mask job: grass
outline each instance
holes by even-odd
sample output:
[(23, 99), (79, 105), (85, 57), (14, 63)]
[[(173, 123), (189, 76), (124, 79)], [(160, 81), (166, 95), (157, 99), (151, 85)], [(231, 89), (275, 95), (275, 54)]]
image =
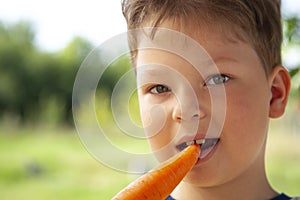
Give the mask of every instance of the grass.
[(74, 131), (66, 130), (54, 130), (41, 133), (41, 130), (29, 130), (16, 133), (0, 133), (0, 199), (5, 200), (32, 199), (41, 199), (45, 200), (56, 199), (89, 200), (96, 199), (108, 199), (115, 193), (130, 182), (134, 177), (111, 169), (101, 164), (92, 157), (84, 148)]
[(269, 178), (272, 185), (279, 191), (283, 191), (287, 193), (292, 196), (300, 196), (300, 147), (299, 143), (300, 139), (300, 134), (295, 132), (290, 132), (286, 130), (282, 130), (280, 127), (276, 127), (270, 130), (269, 139), (267, 147), (266, 160), (267, 174)]
[[(64, 129), (49, 129), (45, 128), (31, 129), (18, 129), (8, 132), (0, 129), (0, 199), (4, 200), (39, 199), (47, 200), (50, 199), (79, 200), (109, 199), (117, 192), (134, 179), (137, 175), (130, 175), (110, 169), (97, 161), (89, 154), (81, 143), (77, 135), (74, 130)], [(272, 184), (277, 190), (286, 192), (290, 195), (300, 195), (299, 184), (300, 186), (300, 148), (299, 143), (300, 135), (281, 135), (274, 129), (270, 135), (267, 154), (267, 171)]]

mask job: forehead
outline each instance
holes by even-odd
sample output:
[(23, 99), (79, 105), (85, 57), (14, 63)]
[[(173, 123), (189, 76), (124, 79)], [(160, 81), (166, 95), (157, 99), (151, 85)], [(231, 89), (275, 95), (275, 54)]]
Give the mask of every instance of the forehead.
[(145, 36), (140, 38), (138, 46), (137, 63), (138, 65), (150, 63), (159, 63), (167, 65), (186, 65), (187, 63), (195, 67), (211, 65), (215, 63), (222, 62), (225, 60), (236, 60), (249, 58), (256, 60), (258, 59), (256, 53), (252, 47), (246, 43), (240, 40), (234, 40), (233, 37), (228, 37), (228, 34), (224, 34), (217, 26), (207, 26), (200, 28), (194, 28), (189, 26), (181, 27), (170, 22), (166, 21), (159, 28), (154, 30), (155, 33), (153, 38)]
[[(139, 77), (154, 77), (165, 76), (174, 77), (174, 75), (179, 73), (180, 75), (189, 74), (197, 75), (200, 73), (200, 69), (198, 73), (196, 66), (190, 62), (180, 55), (163, 50), (155, 49), (149, 49), (145, 50), (139, 51), (137, 62), (137, 71)], [(209, 58), (205, 58), (209, 62)]]
[(203, 40), (204, 43), (206, 39), (216, 38), (219, 42), (225, 43), (236, 42), (240, 41), (251, 44), (251, 40), (249, 38), (248, 34), (243, 29), (232, 22), (230, 23), (224, 20), (217, 18), (212, 19), (208, 20), (201, 19), (192, 16), (187, 18), (173, 17), (169, 17), (163, 20), (157, 25), (151, 20), (151, 18), (147, 20), (142, 24), (141, 28), (146, 27), (155, 27), (153, 32), (151, 33), (154, 37), (156, 30), (155, 32), (155, 28), (166, 28), (174, 30), (185, 34), (196, 40)]

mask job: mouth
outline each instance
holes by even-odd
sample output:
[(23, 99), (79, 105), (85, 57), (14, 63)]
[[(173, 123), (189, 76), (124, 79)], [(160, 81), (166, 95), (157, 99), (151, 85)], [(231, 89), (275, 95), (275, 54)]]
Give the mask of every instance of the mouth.
[(194, 144), (199, 144), (201, 149), (201, 151), (200, 158), (204, 158), (205, 156), (209, 154), (209, 152), (213, 149), (214, 145), (215, 145), (219, 142), (220, 138), (207, 138), (205, 139), (194, 140), (190, 141), (184, 142), (176, 146), (177, 149), (181, 151), (187, 147), (188, 146)]

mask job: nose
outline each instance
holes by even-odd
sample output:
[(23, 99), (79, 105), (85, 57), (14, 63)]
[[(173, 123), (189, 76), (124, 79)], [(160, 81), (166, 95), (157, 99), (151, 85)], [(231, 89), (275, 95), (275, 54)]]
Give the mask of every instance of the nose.
[(177, 100), (176, 104), (174, 105), (172, 115), (172, 119), (177, 122), (185, 122), (202, 119), (203, 118), (205, 117), (205, 113), (204, 112), (200, 107), (198, 101), (195, 99), (191, 99), (191, 97), (187, 96), (183, 98), (180, 98), (180, 100)]

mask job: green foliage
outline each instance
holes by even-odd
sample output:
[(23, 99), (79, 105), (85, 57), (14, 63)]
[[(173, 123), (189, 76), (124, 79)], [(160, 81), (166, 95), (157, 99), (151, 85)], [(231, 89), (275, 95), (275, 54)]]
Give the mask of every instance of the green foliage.
[(53, 53), (43, 52), (34, 45), (34, 32), (29, 22), (20, 22), (16, 24), (8, 25), (0, 22), (0, 115), (11, 113), (20, 117), (22, 122), (41, 121), (46, 123), (71, 122), (71, 108), (72, 88), (77, 71), (82, 61), (87, 54), (93, 47), (87, 40), (79, 37), (75, 38), (69, 45), (60, 52)]
[(290, 73), (291, 77), (293, 77), (298, 73), (299, 73), (300, 68), (293, 68), (295, 69), (291, 69), (289, 73)]
[[(286, 46), (289, 48), (293, 48), (298, 47), (299, 50), (300, 44), (300, 20), (298, 15), (291, 15), (293, 16), (286, 17), (284, 23), (284, 34), (286, 42)], [(300, 96), (300, 63), (295, 63), (295, 64), (294, 68), (290, 69), (290, 75), (292, 78), (292, 84), (291, 97), (293, 97), (298, 99)]]
[[(283, 16), (283, 24), (284, 44), (284, 48), (285, 50), (292, 49), (297, 49), (297, 52), (300, 48), (300, 19), (298, 14), (287, 14)], [(290, 74), (290, 75), (292, 79), (292, 84), (291, 97), (299, 98), (300, 96), (300, 87), (299, 83), (300, 71), (300, 63), (294, 63), (293, 66), (289, 66)], [(300, 53), (299, 51), (298, 54)]]
[(299, 16), (297, 15), (292, 15), (290, 16), (285, 16), (284, 23), (283, 21), (284, 29), (284, 34), (285, 40), (286, 40), (290, 43), (297, 43), (299, 46), (300, 42), (300, 25)]
[[(8, 25), (0, 22), (0, 119), (6, 114), (16, 116), (23, 123), (45, 123), (49, 124), (72, 123), (72, 92), (76, 74), (81, 64), (85, 58), (94, 47), (90, 42), (85, 39), (80, 37), (76, 37), (64, 48), (57, 52), (45, 52), (40, 50), (34, 43), (34, 32), (29, 22), (22, 22)], [(109, 97), (120, 77), (130, 68), (128, 59), (124, 55), (112, 63), (110, 67), (105, 72), (100, 81), (99, 89), (108, 91)]]
[(295, 68), (290, 70), (291, 82), (292, 83), (291, 87), (290, 96), (293, 98), (297, 101), (299, 101), (300, 97), (300, 65), (299, 63), (299, 67)]
[(99, 81), (99, 87), (100, 89), (104, 87), (106, 89), (107, 89), (110, 94), (112, 93), (115, 87), (115, 86), (123, 75), (131, 69), (129, 57), (130, 56), (124, 55), (118, 58), (107, 67)]

